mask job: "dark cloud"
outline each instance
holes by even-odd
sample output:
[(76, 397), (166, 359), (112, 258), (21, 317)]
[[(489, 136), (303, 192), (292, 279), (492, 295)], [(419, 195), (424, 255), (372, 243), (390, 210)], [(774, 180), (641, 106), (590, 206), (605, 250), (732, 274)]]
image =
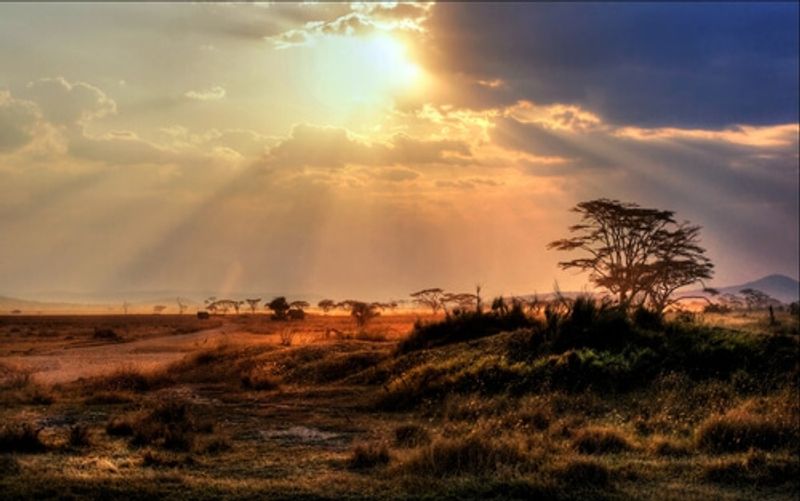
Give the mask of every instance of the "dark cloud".
[[(437, 3), (428, 22), (430, 37), (426, 45), (429, 65), (458, 79), (437, 99), (472, 106), (494, 106), (528, 98), (538, 103), (566, 102), (579, 104), (600, 114), (609, 122), (621, 124), (695, 126), (721, 126), (738, 123), (769, 124), (798, 121), (798, 4), (647, 4), (481, 4)], [(504, 85), (489, 86), (477, 83), (501, 79)]]

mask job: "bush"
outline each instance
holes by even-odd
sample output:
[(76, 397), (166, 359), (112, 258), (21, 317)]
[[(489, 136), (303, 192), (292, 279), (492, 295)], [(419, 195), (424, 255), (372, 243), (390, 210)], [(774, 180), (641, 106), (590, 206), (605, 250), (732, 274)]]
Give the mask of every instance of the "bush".
[(411, 448), (430, 443), (430, 436), (426, 429), (418, 425), (412, 424), (398, 426), (394, 431), (395, 439), (395, 444), (399, 447), (404, 447)]
[(573, 441), (573, 448), (579, 452), (585, 454), (605, 454), (625, 452), (634, 449), (626, 436), (617, 430), (612, 428), (598, 427), (590, 427), (579, 431)]
[(607, 486), (610, 482), (611, 475), (609, 469), (604, 465), (596, 461), (584, 460), (573, 460), (568, 463), (562, 468), (556, 472), (556, 476), (564, 483), (573, 487), (592, 486), (598, 487)]
[(175, 382), (166, 373), (160, 372), (146, 373), (130, 368), (119, 370), (109, 375), (95, 378), (85, 381), (84, 384), (90, 389), (97, 391), (105, 391), (109, 392), (120, 391), (146, 392), (164, 387)]
[(47, 448), (41, 440), (39, 436), (42, 430), (27, 422), (5, 423), (0, 429), (0, 452), (6, 453), (9, 452), (32, 453), (45, 451)]
[(353, 470), (363, 470), (388, 465), (390, 458), (388, 449), (385, 444), (379, 444), (372, 443), (368, 444), (359, 444), (355, 446), (348, 462), (348, 467)]
[(795, 483), (800, 473), (800, 464), (797, 463), (796, 458), (788, 460), (779, 460), (770, 458), (761, 452), (752, 451), (743, 458), (737, 459), (719, 459), (704, 466), (703, 477), (708, 481), (718, 483), (744, 486), (779, 485), (789, 483)]
[(69, 428), (68, 439), (68, 444), (72, 447), (79, 448), (91, 446), (90, 439), (90, 430), (86, 425), (80, 424), (75, 424)]
[(676, 442), (664, 437), (658, 437), (653, 440), (651, 447), (653, 454), (664, 457), (682, 457), (691, 455), (691, 449), (685, 444)]
[(496, 438), (490, 439), (473, 434), (462, 438), (452, 439), (440, 439), (419, 450), (405, 463), (404, 467), (407, 471), (421, 475), (441, 477), (463, 475), (491, 475), (506, 467), (514, 467), (524, 463), (527, 459), (516, 445), (502, 441)]
[(525, 315), (521, 308), (517, 306), (505, 312), (482, 313), (474, 312), (469, 312), (454, 316), (449, 316), (440, 322), (425, 324), (418, 321), (409, 335), (399, 343), (396, 352), (398, 354), (404, 354), (413, 351), (486, 337), (501, 332), (510, 331), (531, 326), (537, 323)]
[(280, 385), (279, 378), (266, 374), (262, 374), (252, 371), (248, 374), (246, 374), (241, 377), (241, 387), (246, 390), (267, 391), (278, 389)]
[(122, 339), (113, 329), (109, 328), (102, 328), (94, 327), (93, 339), (100, 340), (117, 341), (121, 341)]
[(21, 470), (19, 463), (12, 455), (4, 454), (0, 456), (0, 478), (7, 476), (18, 474)]
[(745, 451), (753, 448), (765, 450), (771, 450), (796, 447), (798, 443), (798, 432), (796, 422), (779, 417), (771, 417), (751, 414), (745, 410), (736, 409), (723, 414), (710, 417), (701, 423), (696, 433), (696, 439), (698, 447), (707, 451), (719, 453)]
[(193, 447), (196, 433), (210, 433), (214, 430), (210, 422), (205, 422), (197, 418), (188, 404), (178, 400), (168, 400), (158, 404), (151, 412), (124, 418), (112, 418), (106, 428), (107, 434), (120, 436), (131, 435), (131, 444), (136, 446), (155, 445), (171, 450), (182, 451), (190, 451)]

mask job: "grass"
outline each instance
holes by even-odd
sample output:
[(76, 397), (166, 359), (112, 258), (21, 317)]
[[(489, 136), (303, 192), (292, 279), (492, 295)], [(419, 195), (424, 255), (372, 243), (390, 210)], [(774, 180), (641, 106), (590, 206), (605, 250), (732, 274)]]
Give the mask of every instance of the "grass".
[[(389, 341), (324, 338), (325, 322), (312, 316), (296, 324), (299, 333), (290, 347), (280, 347), (279, 329), (261, 315), (225, 318), (259, 334), (258, 342), (200, 347), (163, 371), (145, 372), (134, 369), (72, 385), (40, 389), (54, 398), (51, 406), (38, 406), (16, 396), (36, 385), (30, 376), (11, 376), (0, 390), (0, 423), (36, 426), (8, 436), (34, 436), (41, 446), (0, 448), (0, 490), (9, 498), (86, 497), (153, 498), (240, 498), (543, 499), (744, 498), (796, 499), (800, 491), (797, 468), (798, 398), (794, 359), (798, 340), (763, 329), (744, 332), (700, 321), (655, 323), (645, 318), (623, 319), (620, 341), (594, 339), (611, 334), (615, 312), (583, 306), (578, 314), (564, 311), (548, 319), (528, 319), (525, 327), (490, 329), (454, 338), (440, 329), (428, 347), (400, 352), (386, 316), (375, 321)], [(350, 318), (330, 318), (330, 323), (345, 332)]]

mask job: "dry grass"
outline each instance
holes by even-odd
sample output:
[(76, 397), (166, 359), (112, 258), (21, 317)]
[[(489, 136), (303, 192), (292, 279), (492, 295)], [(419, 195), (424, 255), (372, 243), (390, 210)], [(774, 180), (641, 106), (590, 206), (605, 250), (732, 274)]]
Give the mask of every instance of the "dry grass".
[(38, 453), (46, 451), (47, 447), (39, 437), (43, 427), (38, 427), (31, 423), (27, 422), (11, 422), (3, 424), (0, 428), (0, 453)]
[(790, 449), (796, 449), (799, 443), (798, 414), (796, 410), (784, 408), (773, 408), (767, 413), (759, 413), (754, 410), (754, 402), (751, 401), (724, 413), (711, 416), (701, 423), (696, 432), (696, 442), (698, 447), (706, 451), (720, 453), (743, 451), (753, 448), (765, 450)]
[(411, 455), (402, 467), (404, 471), (418, 475), (442, 477), (464, 475), (488, 475), (502, 471), (508, 471), (513, 470), (526, 463), (527, 457), (518, 445), (512, 442), (473, 434), (459, 438), (438, 438), (428, 445), (417, 450), (415, 454)]
[(572, 443), (573, 448), (577, 451), (583, 454), (615, 454), (630, 451), (634, 448), (630, 440), (626, 434), (615, 428), (594, 426), (585, 428), (577, 432)]

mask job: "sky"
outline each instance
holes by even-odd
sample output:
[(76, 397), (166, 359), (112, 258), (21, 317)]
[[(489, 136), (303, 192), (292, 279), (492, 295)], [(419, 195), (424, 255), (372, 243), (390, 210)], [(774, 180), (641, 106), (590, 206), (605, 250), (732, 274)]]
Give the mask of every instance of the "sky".
[(34, 298), (65, 292), (103, 295), (118, 291), (281, 291), (366, 299), (400, 298), (425, 286), (470, 292), (478, 282), (494, 295), (585, 289), (587, 276), (558, 269), (557, 262), (569, 256), (545, 248), (577, 221), (569, 209), (581, 201), (604, 197), (675, 211), (678, 218), (703, 226), (701, 240), (716, 267), (714, 285), (731, 285), (774, 273), (798, 277), (798, 162), (798, 3), (678, 4), (282, 3), (0, 4), (0, 295)]

